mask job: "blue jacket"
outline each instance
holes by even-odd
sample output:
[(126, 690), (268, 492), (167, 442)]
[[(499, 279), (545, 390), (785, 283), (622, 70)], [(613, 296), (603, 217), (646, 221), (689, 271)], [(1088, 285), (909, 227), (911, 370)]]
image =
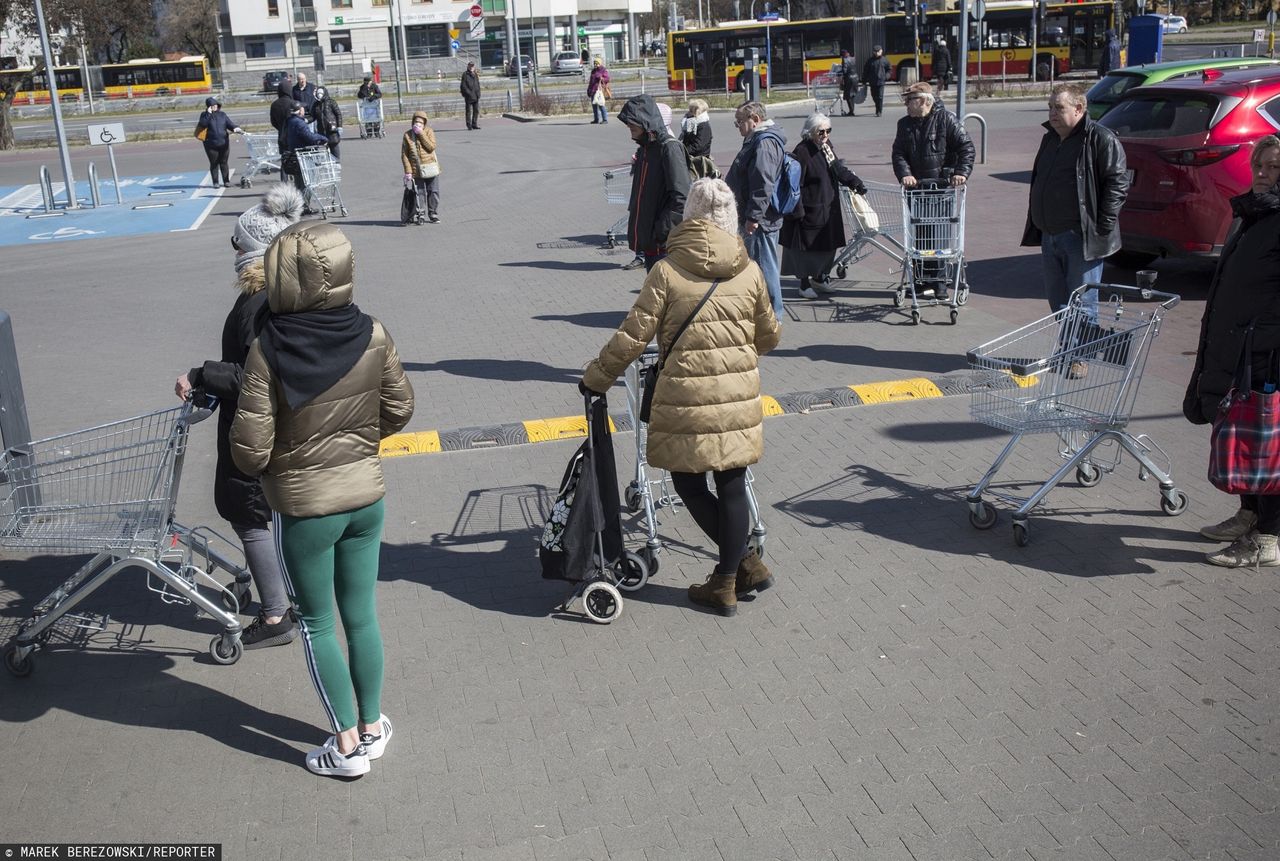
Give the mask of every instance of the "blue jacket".
[(203, 128), (207, 130), (204, 142), (206, 147), (219, 148), (228, 145), (231, 132), (239, 126), (222, 110), (211, 112), (206, 109), (198, 121), (197, 129)]
[(328, 141), (326, 137), (312, 131), (304, 119), (296, 115), (290, 115), (285, 128), (285, 149), (291, 151), (308, 146), (327, 145)]
[(756, 221), (766, 231), (780, 231), (783, 218), (772, 205), (772, 198), (778, 182), (785, 154), (786, 139), (781, 129), (769, 122), (747, 137), (724, 179), (734, 194), (738, 206), (740, 222)]

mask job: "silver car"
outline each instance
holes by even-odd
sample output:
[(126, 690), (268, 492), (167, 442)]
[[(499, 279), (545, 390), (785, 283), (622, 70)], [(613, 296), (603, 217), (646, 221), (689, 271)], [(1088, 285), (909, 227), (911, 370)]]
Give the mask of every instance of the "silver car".
[(571, 51), (563, 51), (555, 54), (552, 59), (550, 68), (552, 74), (580, 74), (584, 71), (580, 55)]

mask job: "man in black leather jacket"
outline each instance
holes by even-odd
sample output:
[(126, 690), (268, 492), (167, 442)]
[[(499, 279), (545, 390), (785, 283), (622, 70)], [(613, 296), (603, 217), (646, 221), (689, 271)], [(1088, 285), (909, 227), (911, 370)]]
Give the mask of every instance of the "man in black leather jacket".
[(940, 106), (936, 107), (932, 86), (924, 81), (907, 87), (903, 96), (909, 115), (899, 119), (895, 139), (892, 146), (892, 161), (895, 175), (904, 187), (913, 188), (922, 180), (941, 179), (955, 186), (964, 185), (972, 171), (975, 158), (974, 145), (956, 116)]
[[(1101, 279), (1104, 258), (1121, 249), (1118, 218), (1129, 188), (1124, 150), (1114, 133), (1093, 121), (1087, 114), (1087, 100), (1081, 85), (1059, 83), (1052, 88), (1049, 101), (1049, 119), (1033, 166), (1028, 214), (1021, 246), (1041, 246), (1048, 302), (1054, 312), (1065, 307), (1074, 288)], [(1096, 308), (1096, 291), (1090, 291), (1085, 303)]]

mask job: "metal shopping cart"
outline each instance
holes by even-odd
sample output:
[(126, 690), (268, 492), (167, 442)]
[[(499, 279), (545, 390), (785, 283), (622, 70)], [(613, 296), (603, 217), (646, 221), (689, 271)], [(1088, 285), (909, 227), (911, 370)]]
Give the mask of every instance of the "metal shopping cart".
[[(1029, 544), (1028, 515), (1073, 469), (1078, 483), (1090, 488), (1118, 466), (1122, 450), (1130, 453), (1140, 464), (1139, 479), (1152, 475), (1159, 483), (1162, 510), (1173, 517), (1184, 512), (1189, 500), (1172, 482), (1169, 456), (1148, 437), (1126, 432), (1148, 355), (1164, 314), (1180, 301), (1176, 295), (1143, 288), (1108, 284), (1086, 285), (1074, 291), (1066, 308), (967, 352), (974, 373), (971, 413), (974, 420), (1014, 435), (966, 499), (972, 526), (988, 530), (996, 524), (997, 510), (982, 496), (1023, 435), (1056, 432), (1063, 464), (1028, 498), (991, 491), (996, 498), (1019, 505), (1013, 516), (1014, 539), (1020, 547)], [(1085, 299), (1085, 290), (1097, 288), (1104, 303), (1097, 313)], [(1158, 452), (1165, 466), (1161, 469), (1152, 458)]]
[(912, 189), (902, 189), (902, 205), (906, 261), (901, 282), (894, 298), (894, 307), (901, 307), (909, 292), (912, 323), (919, 324), (922, 293), (928, 305), (948, 305), (951, 324), (957, 323), (959, 307), (966, 303), (968, 296), (964, 259), (965, 186), (953, 187), (944, 180), (926, 180)]
[(896, 184), (866, 181), (866, 194), (860, 196), (863, 203), (870, 208), (870, 213), (857, 211), (852, 191), (842, 186), (840, 192), (843, 219), (850, 236), (849, 241), (835, 258), (834, 265), (837, 277), (843, 279), (849, 266), (860, 261), (878, 249), (888, 256), (900, 267), (905, 266), (906, 250), (903, 244), (904, 229), (903, 222), (902, 188)]
[(381, 98), (375, 99), (358, 99), (356, 103), (356, 113), (360, 130), (361, 139), (385, 137), (383, 104)]
[(340, 196), (341, 165), (324, 144), (312, 147), (300, 148), (295, 151), (302, 173), (304, 185), (304, 198), (307, 209), (318, 211), (325, 218), (329, 212), (337, 212), (346, 217), (347, 211)]
[[(659, 556), (664, 544), (658, 536), (658, 511), (664, 508), (675, 508), (682, 503), (671, 485), (670, 474), (665, 470), (660, 470), (656, 478), (651, 477), (647, 456), (647, 424), (641, 421), (639, 415), (644, 393), (645, 371), (659, 360), (658, 345), (650, 344), (637, 360), (624, 371), (628, 413), (634, 430), (635, 448), (635, 470), (633, 479), (623, 491), (624, 506), (633, 513), (643, 513), (646, 543), (641, 555), (647, 566), (648, 576), (653, 576), (659, 568)], [(746, 473), (747, 497), (751, 520), (751, 531), (748, 546), (763, 558), (768, 529), (762, 522), (758, 503), (754, 490), (754, 478), (749, 467)], [(632, 591), (645, 585), (625, 578), (617, 584), (622, 590)]]
[(812, 81), (815, 104), (815, 111), (831, 116), (836, 116), (843, 106), (843, 99), (840, 78), (838, 71), (834, 71), (815, 77)]
[[(631, 170), (630, 166), (606, 170), (604, 175), (606, 203), (626, 205), (629, 198), (631, 183)], [(613, 248), (617, 246), (617, 237), (620, 232), (625, 233), (628, 221), (628, 214), (624, 214), (621, 218), (615, 221), (606, 232), (607, 248)]]
[(266, 171), (280, 172), (281, 160), (276, 133), (263, 134), (245, 133), (244, 137), (249, 153), (249, 160), (242, 172), (240, 182), (241, 188), (251, 188), (254, 175)]
[[(185, 528), (174, 521), (174, 511), (190, 425), (210, 415), (208, 411), (186, 404), (89, 429), (27, 443), (0, 454), (0, 478), (7, 494), (0, 503), (0, 546), (7, 550), (44, 552), (69, 555), (96, 554), (38, 604), (4, 651), (4, 666), (17, 677), (29, 676), (33, 668), (32, 652), (49, 642), (53, 625), (65, 617), (78, 627), (102, 631), (110, 620), (68, 614), (114, 575), (127, 568), (142, 568), (147, 574), (146, 586), (168, 603), (191, 603), (225, 627), (210, 643), (209, 652), (216, 664), (233, 664), (242, 656), (241, 627), (236, 617), (237, 597), (212, 577), (218, 567), (235, 575), (237, 584), (248, 582), (248, 574), (216, 549), (220, 543), (231, 546), (210, 530)], [(231, 611), (225, 610), (197, 588), (201, 581), (217, 590)]]

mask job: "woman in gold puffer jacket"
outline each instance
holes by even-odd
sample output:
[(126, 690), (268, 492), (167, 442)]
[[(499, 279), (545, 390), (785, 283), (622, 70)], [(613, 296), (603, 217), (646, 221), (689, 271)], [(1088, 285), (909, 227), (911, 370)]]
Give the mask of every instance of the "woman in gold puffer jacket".
[[(380, 712), (384, 654), (374, 599), (386, 493), (378, 453), (380, 440), (404, 428), (413, 412), (413, 392), (389, 334), (379, 321), (361, 312), (352, 302), (354, 266), (351, 244), (336, 226), (310, 220), (286, 229), (270, 244), (263, 262), (270, 313), (245, 360), (242, 389), (230, 435), (232, 457), (240, 471), (260, 479), (273, 512), (287, 588), (297, 610), (310, 671), (334, 734), (306, 756), (306, 766), (316, 774), (351, 778), (369, 772), (371, 761), (381, 756), (392, 733), (390, 721)], [(345, 654), (336, 635), (335, 603), (348, 641)]]
[[(647, 463), (671, 471), (676, 490), (700, 528), (717, 544), (720, 560), (706, 582), (689, 588), (690, 600), (730, 617), (736, 613), (737, 595), (770, 588), (774, 579), (757, 555), (745, 552), (749, 526), (745, 472), (764, 455), (758, 357), (777, 345), (780, 331), (759, 266), (750, 260), (737, 231), (737, 212), (732, 192), (721, 179), (703, 179), (693, 183), (686, 201), (683, 223), (671, 231), (667, 243), (668, 255), (652, 269), (637, 300), (620, 328), (586, 370), (581, 385), (594, 392), (605, 392), (655, 337), (665, 361), (654, 395), (647, 444)], [(715, 290), (678, 340), (671, 342), (714, 282)], [(707, 489), (706, 472), (713, 472), (716, 494)]]

